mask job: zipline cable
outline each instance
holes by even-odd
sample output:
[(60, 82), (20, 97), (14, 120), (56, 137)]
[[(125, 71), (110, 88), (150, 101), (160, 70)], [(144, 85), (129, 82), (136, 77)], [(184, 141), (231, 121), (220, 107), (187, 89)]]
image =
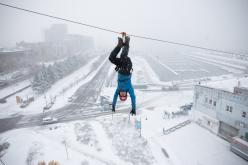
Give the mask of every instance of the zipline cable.
[[(114, 30), (101, 27), (88, 24), (72, 20), (47, 14), (31, 10), (26, 9), (19, 7), (3, 3), (0, 2), (0, 5), (3, 6), (15, 9), (20, 10), (38, 15), (39, 15), (52, 18), (55, 19), (80, 25), (104, 31), (111, 32), (109, 33), (122, 34), (119, 32)], [(209, 48), (198, 46), (188, 44), (177, 42), (164, 40), (150, 37), (143, 36), (132, 34), (127, 34), (130, 36), (137, 38), (149, 40), (154, 41), (171, 44), (194, 48), (210, 51), (227, 54), (233, 55), (237, 55), (247, 57), (247, 55), (242, 54), (228, 51), (224, 51), (222, 50)]]
[(156, 41), (164, 43), (172, 44), (177, 45), (188, 47), (200, 49), (204, 50), (217, 52), (220, 53), (229, 54), (233, 55), (246, 56), (246, 55), (233, 52), (225, 51), (222, 50), (209, 48), (198, 46), (187, 44), (176, 42), (164, 40), (153, 38), (141, 36), (130, 34), (128, 35), (131, 36), (138, 38), (145, 39), (149, 40)]
[(19, 7), (6, 4), (0, 2), (0, 5), (5, 6), (10, 8), (14, 8), (15, 9), (20, 10), (31, 13), (43, 16), (48, 17), (55, 19), (64, 21), (72, 23), (77, 24), (84, 26), (85, 26), (97, 29), (110, 32), (112, 33), (116, 33), (119, 34), (119, 32), (112, 30), (100, 27), (87, 24), (80, 22), (67, 19), (51, 15), (35, 11), (26, 9)]

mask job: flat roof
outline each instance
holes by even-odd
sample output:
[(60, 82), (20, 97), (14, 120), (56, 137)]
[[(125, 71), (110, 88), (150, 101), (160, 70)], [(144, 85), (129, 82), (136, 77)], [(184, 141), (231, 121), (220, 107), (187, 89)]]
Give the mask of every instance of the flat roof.
[(212, 88), (221, 90), (233, 93), (234, 87), (237, 87), (238, 86), (238, 82), (240, 82), (240, 88), (247, 89), (248, 89), (248, 77), (241, 77), (243, 78), (238, 78), (226, 79), (218, 81), (210, 82), (202, 83), (204, 84), (200, 85), (199, 86)]

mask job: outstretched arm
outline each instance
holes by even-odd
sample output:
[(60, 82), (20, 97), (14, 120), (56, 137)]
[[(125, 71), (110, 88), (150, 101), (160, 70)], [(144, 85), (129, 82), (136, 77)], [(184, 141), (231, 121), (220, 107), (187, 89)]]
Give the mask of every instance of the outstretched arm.
[(131, 98), (132, 109), (135, 113), (136, 111), (136, 98), (133, 87), (131, 86), (128, 91)]
[(112, 110), (115, 111), (115, 108), (118, 96), (119, 92), (119, 89), (117, 88), (114, 95), (112, 103)]

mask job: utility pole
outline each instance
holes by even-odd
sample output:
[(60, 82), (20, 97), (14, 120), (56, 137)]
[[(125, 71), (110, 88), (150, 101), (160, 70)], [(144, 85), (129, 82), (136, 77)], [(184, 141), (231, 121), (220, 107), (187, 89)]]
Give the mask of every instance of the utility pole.
[(68, 161), (68, 152), (66, 142), (66, 140), (63, 140), (62, 143), (64, 143), (66, 152), (67, 158)]
[(45, 102), (46, 104), (46, 108), (47, 106), (47, 104), (46, 95), (44, 95)]
[(52, 95), (50, 95), (50, 104), (52, 104)]
[(142, 127), (141, 120), (141, 115), (140, 118), (140, 138), (141, 136), (141, 131)]
[(112, 122), (113, 120), (113, 110), (112, 112)]
[(140, 120), (135, 119), (135, 128), (138, 129), (139, 129), (140, 135), (141, 138), (141, 128), (142, 130), (141, 122), (141, 118), (140, 116)]
[(112, 104), (109, 104), (109, 109), (111, 110), (112, 116), (112, 122), (113, 120), (113, 115)]

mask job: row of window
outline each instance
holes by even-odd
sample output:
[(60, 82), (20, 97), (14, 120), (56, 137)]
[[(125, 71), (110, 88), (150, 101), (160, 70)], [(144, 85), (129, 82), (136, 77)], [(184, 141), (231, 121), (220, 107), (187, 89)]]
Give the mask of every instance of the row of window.
[[(226, 111), (230, 112), (231, 114), (233, 110), (233, 107), (228, 105), (226, 107)], [(244, 110), (241, 114), (242, 117), (245, 118), (246, 118), (247, 114)]]
[[(205, 97), (205, 103), (208, 104), (212, 105), (216, 107), (217, 102), (214, 100), (210, 99), (207, 97)], [(232, 113), (233, 109), (233, 106), (227, 105), (226, 106), (226, 111)], [(245, 118), (247, 117), (247, 114), (244, 110), (241, 115), (244, 119)]]
[(216, 106), (216, 101), (211, 100), (213, 99), (208, 99), (208, 97), (205, 97), (205, 103), (212, 104), (210, 105)]

